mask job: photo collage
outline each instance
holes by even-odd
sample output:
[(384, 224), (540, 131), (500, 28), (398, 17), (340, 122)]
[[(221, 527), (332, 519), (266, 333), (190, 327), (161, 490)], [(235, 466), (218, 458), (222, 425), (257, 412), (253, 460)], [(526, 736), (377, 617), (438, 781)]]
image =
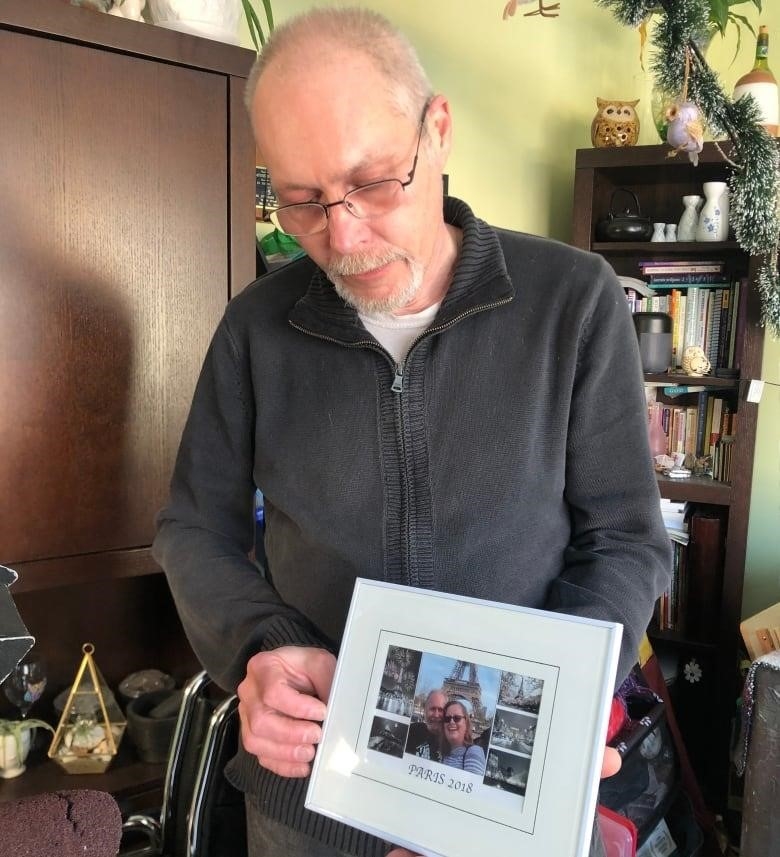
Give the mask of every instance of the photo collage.
[[(544, 682), (541, 678), (503, 670), (464, 660), (396, 645), (389, 644), (367, 745), (367, 750), (406, 761), (411, 775), (469, 792), (476, 788), (494, 789), (521, 797), (526, 795)], [(449, 777), (457, 768), (458, 777)]]

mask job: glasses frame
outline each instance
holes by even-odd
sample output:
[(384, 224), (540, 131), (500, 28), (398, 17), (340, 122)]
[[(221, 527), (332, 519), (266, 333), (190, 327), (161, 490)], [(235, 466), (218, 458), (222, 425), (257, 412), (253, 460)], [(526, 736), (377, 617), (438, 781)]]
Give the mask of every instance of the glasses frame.
[(466, 715), (462, 715), (456, 714), (458, 715), (445, 715), (443, 718), (443, 723), (447, 723), (454, 722), (457, 726), (461, 721), (466, 719)]
[[(415, 177), (418, 163), (420, 147), (426, 118), (432, 99), (428, 98), (425, 102), (420, 119), (413, 163), (405, 181), (393, 178), (383, 179), (358, 186), (350, 190), (339, 200), (329, 203), (308, 202), (287, 204), (276, 209), (270, 213), (270, 218), (276, 228), (285, 234), (295, 238), (307, 237), (321, 233), (328, 228), (330, 216), (330, 209), (344, 204), (348, 212), (358, 219), (365, 219), (354, 213), (348, 203), (349, 197), (367, 189), (388, 182), (398, 182), (402, 191), (411, 185)], [(279, 213), (301, 206), (317, 206), (325, 213), (325, 220), (323, 226), (315, 231), (299, 234), (288, 232), (278, 222)]]

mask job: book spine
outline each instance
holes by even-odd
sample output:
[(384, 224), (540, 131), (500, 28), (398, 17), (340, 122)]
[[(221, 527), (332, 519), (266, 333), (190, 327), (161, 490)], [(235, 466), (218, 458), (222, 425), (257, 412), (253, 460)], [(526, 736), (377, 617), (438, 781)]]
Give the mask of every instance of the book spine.
[(730, 330), (730, 308), (732, 288), (723, 288), (721, 304), (720, 334), (716, 367), (726, 368), (728, 365), (728, 357)]
[(743, 348), (745, 336), (747, 309), (747, 302), (748, 288), (745, 280), (740, 280), (739, 285), (739, 302), (736, 314), (736, 326), (734, 350), (734, 361), (732, 365), (736, 368), (740, 367), (741, 356)]
[(710, 394), (708, 391), (702, 391), (698, 394), (697, 411), (696, 442), (696, 456), (701, 458), (704, 454), (704, 447), (705, 429), (708, 405)]
[(722, 304), (723, 290), (719, 289), (712, 293), (712, 304), (708, 321), (710, 334), (708, 344), (707, 355), (712, 367), (717, 367), (720, 338)]
[(678, 303), (678, 310), (677, 327), (673, 329), (673, 335), (675, 344), (676, 366), (681, 366), (682, 354), (684, 349), (685, 319), (687, 311), (687, 294), (681, 292)]
[(716, 263), (699, 263), (697, 264), (675, 265), (662, 264), (654, 265), (640, 265), (640, 269), (643, 275), (649, 278), (653, 276), (667, 275), (700, 274), (720, 274), (722, 277), (723, 265)]
[(723, 398), (719, 396), (714, 397), (710, 432), (709, 439), (709, 450), (710, 454), (714, 455), (716, 445), (720, 437), (723, 402)]
[(688, 289), (686, 304), (686, 310), (684, 322), (683, 347), (683, 352), (688, 347), (696, 344), (696, 326), (698, 314), (698, 300), (699, 290), (696, 286)]
[(705, 285), (720, 286), (729, 285), (730, 281), (720, 272), (701, 272), (697, 273), (689, 272), (679, 272), (670, 274), (650, 273), (648, 275), (649, 284), (653, 289), (673, 286), (685, 288), (689, 285)]

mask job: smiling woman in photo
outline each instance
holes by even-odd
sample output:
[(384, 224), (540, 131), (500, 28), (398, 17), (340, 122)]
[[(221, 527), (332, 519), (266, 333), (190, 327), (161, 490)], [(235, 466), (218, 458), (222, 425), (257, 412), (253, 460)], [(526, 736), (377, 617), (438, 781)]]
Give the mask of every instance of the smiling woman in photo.
[(481, 746), (474, 744), (472, 728), (468, 703), (464, 700), (452, 700), (446, 704), (444, 711), (442, 739), (442, 760), (443, 764), (462, 769), (471, 773), (482, 775), (485, 770), (485, 755)]

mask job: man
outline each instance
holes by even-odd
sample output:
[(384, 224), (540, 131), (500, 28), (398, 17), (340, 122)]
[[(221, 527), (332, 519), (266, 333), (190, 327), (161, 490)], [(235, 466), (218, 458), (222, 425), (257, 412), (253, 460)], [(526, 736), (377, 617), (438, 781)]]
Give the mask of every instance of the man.
[(441, 742), (444, 708), (448, 700), (447, 695), (442, 691), (437, 689), (430, 692), (426, 697), (424, 711), (425, 723), (412, 723), (409, 728), (405, 751), (416, 756), (434, 761), (441, 761)]
[[(316, 9), (276, 29), (251, 76), (248, 98), (255, 136), (280, 204), (275, 223), (298, 240), (308, 255), (245, 289), (228, 307), (207, 354), (181, 444), (167, 508), (161, 513), (154, 553), (166, 572), (188, 635), (204, 667), (226, 688), (238, 688), (243, 743), (228, 775), (246, 793), (250, 855), (383, 855), (386, 843), (303, 809), (306, 780), (318, 741), (354, 581), (358, 576), (622, 622), (625, 628), (619, 679), (628, 674), (655, 600), (668, 582), (670, 559), (648, 447), (646, 412), (636, 338), (620, 284), (603, 260), (550, 241), (489, 227), (459, 200), (442, 198), (442, 178), (451, 144), (452, 126), (448, 99), (434, 93), (411, 46), (383, 18), (364, 10)], [(252, 500), (257, 486), (265, 498), (265, 575), (248, 558), (253, 546)]]

